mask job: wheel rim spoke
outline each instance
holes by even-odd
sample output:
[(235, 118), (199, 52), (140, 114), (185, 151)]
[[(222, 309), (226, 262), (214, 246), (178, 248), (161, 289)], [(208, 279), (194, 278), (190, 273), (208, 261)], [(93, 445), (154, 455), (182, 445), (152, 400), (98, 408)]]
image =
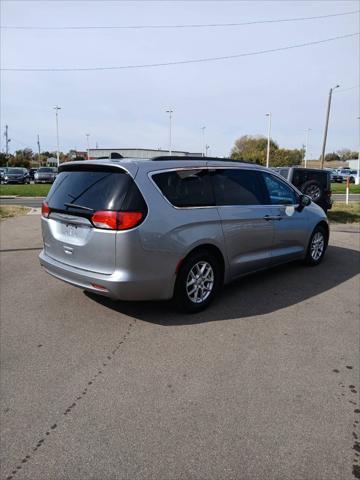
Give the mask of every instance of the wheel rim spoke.
[(311, 256), (315, 261), (319, 260), (323, 253), (325, 244), (324, 238), (321, 232), (316, 232), (312, 240), (311, 247), (310, 252), (311, 250)]
[(188, 274), (186, 282), (186, 291), (189, 299), (194, 303), (198, 304), (204, 302), (208, 298), (212, 291), (214, 286), (214, 272), (212, 267), (210, 263), (206, 261), (200, 261), (195, 264), (191, 269)]

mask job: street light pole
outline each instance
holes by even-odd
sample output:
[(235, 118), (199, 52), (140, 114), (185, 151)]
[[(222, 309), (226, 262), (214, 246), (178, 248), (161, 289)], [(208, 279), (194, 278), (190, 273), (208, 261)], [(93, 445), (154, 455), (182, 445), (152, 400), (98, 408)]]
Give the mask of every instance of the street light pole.
[(335, 85), (337, 86), (330, 88), (328, 99), (326, 118), (324, 134), (322, 150), (321, 159), (321, 163), (320, 168), (323, 169), (324, 167), (325, 153), (327, 137), (329, 120), (331, 104), (333, 90), (334, 90), (339, 87), (339, 85)]
[(268, 132), (267, 147), (266, 164), (266, 168), (269, 168), (270, 152), (270, 145), (271, 127), (271, 119), (272, 115), (270, 111), (269, 113), (266, 114), (267, 117), (269, 117), (268, 128)]
[(61, 110), (61, 107), (57, 106), (52, 107), (55, 109), (56, 121), (56, 128), (57, 146), (57, 167), (59, 167), (60, 160), (59, 153), (59, 133), (58, 116), (58, 111)]
[(210, 146), (208, 145), (205, 146), (206, 158), (208, 156), (208, 152), (210, 148)]
[(89, 144), (89, 138), (90, 134), (87, 133), (86, 135), (87, 141), (87, 160), (90, 160), (89, 147), (90, 149)]
[(309, 128), (307, 130), (306, 139), (305, 150), (304, 161), (304, 165), (305, 169), (307, 167), (308, 153), (309, 137), (311, 129)]
[(172, 115), (173, 111), (169, 106), (169, 110), (165, 110), (167, 111), (165, 112), (169, 114), (169, 154), (171, 157), (172, 153)]
[(204, 125), (202, 128), (201, 126), (202, 134), (202, 157), (206, 156), (205, 155), (205, 131), (206, 127)]
[(8, 168), (8, 163), (9, 157), (8, 159), (9, 153), (9, 143), (11, 140), (8, 136), (8, 125), (5, 125), (5, 134), (4, 132), (5, 140), (5, 149), (6, 157), (6, 165)]

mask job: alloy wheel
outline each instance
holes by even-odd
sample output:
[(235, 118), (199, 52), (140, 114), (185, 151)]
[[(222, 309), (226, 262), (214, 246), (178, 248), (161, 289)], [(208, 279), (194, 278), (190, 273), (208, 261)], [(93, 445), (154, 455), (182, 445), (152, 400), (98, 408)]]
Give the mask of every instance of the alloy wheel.
[(199, 304), (205, 301), (210, 295), (214, 287), (214, 271), (210, 263), (206, 261), (199, 261), (191, 268), (188, 274), (186, 282), (186, 292), (188, 297), (190, 301), (194, 303)]

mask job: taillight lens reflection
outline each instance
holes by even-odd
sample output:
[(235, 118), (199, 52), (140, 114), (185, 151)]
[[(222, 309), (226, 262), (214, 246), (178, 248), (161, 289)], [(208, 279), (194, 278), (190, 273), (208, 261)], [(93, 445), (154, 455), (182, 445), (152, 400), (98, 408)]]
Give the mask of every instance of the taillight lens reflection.
[(115, 230), (125, 230), (133, 228), (140, 223), (143, 217), (143, 212), (126, 212), (104, 211), (98, 211), (93, 214), (91, 219), (94, 226), (98, 228), (108, 229)]
[(42, 204), (41, 213), (43, 217), (48, 218), (50, 214), (50, 209), (48, 204), (46, 203), (48, 202), (43, 202)]

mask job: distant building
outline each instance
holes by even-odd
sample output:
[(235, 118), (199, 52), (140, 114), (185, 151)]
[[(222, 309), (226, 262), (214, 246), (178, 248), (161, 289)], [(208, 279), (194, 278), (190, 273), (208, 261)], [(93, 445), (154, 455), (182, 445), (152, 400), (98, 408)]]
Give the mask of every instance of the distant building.
[(58, 166), (57, 165), (57, 159), (53, 157), (48, 157), (50, 158), (47, 158), (46, 162), (47, 166), (54, 167)]
[(356, 158), (357, 159), (352, 159), (348, 160), (348, 166), (353, 170), (357, 170), (358, 168), (358, 159)]
[(70, 161), (80, 160), (84, 160), (87, 159), (87, 152), (85, 151), (70, 150), (68, 156)]
[[(170, 154), (168, 150), (155, 149), (133, 148), (96, 148), (94, 149), (89, 149), (89, 153), (90, 159), (95, 159), (103, 157), (109, 158), (114, 157), (116, 158), (116, 155), (120, 155), (127, 158), (136, 158), (147, 159), (158, 156), (166, 156)], [(193, 156), (200, 157), (203, 155), (198, 152), (194, 153), (194, 152), (177, 151), (173, 150), (171, 155), (184, 156)]]

